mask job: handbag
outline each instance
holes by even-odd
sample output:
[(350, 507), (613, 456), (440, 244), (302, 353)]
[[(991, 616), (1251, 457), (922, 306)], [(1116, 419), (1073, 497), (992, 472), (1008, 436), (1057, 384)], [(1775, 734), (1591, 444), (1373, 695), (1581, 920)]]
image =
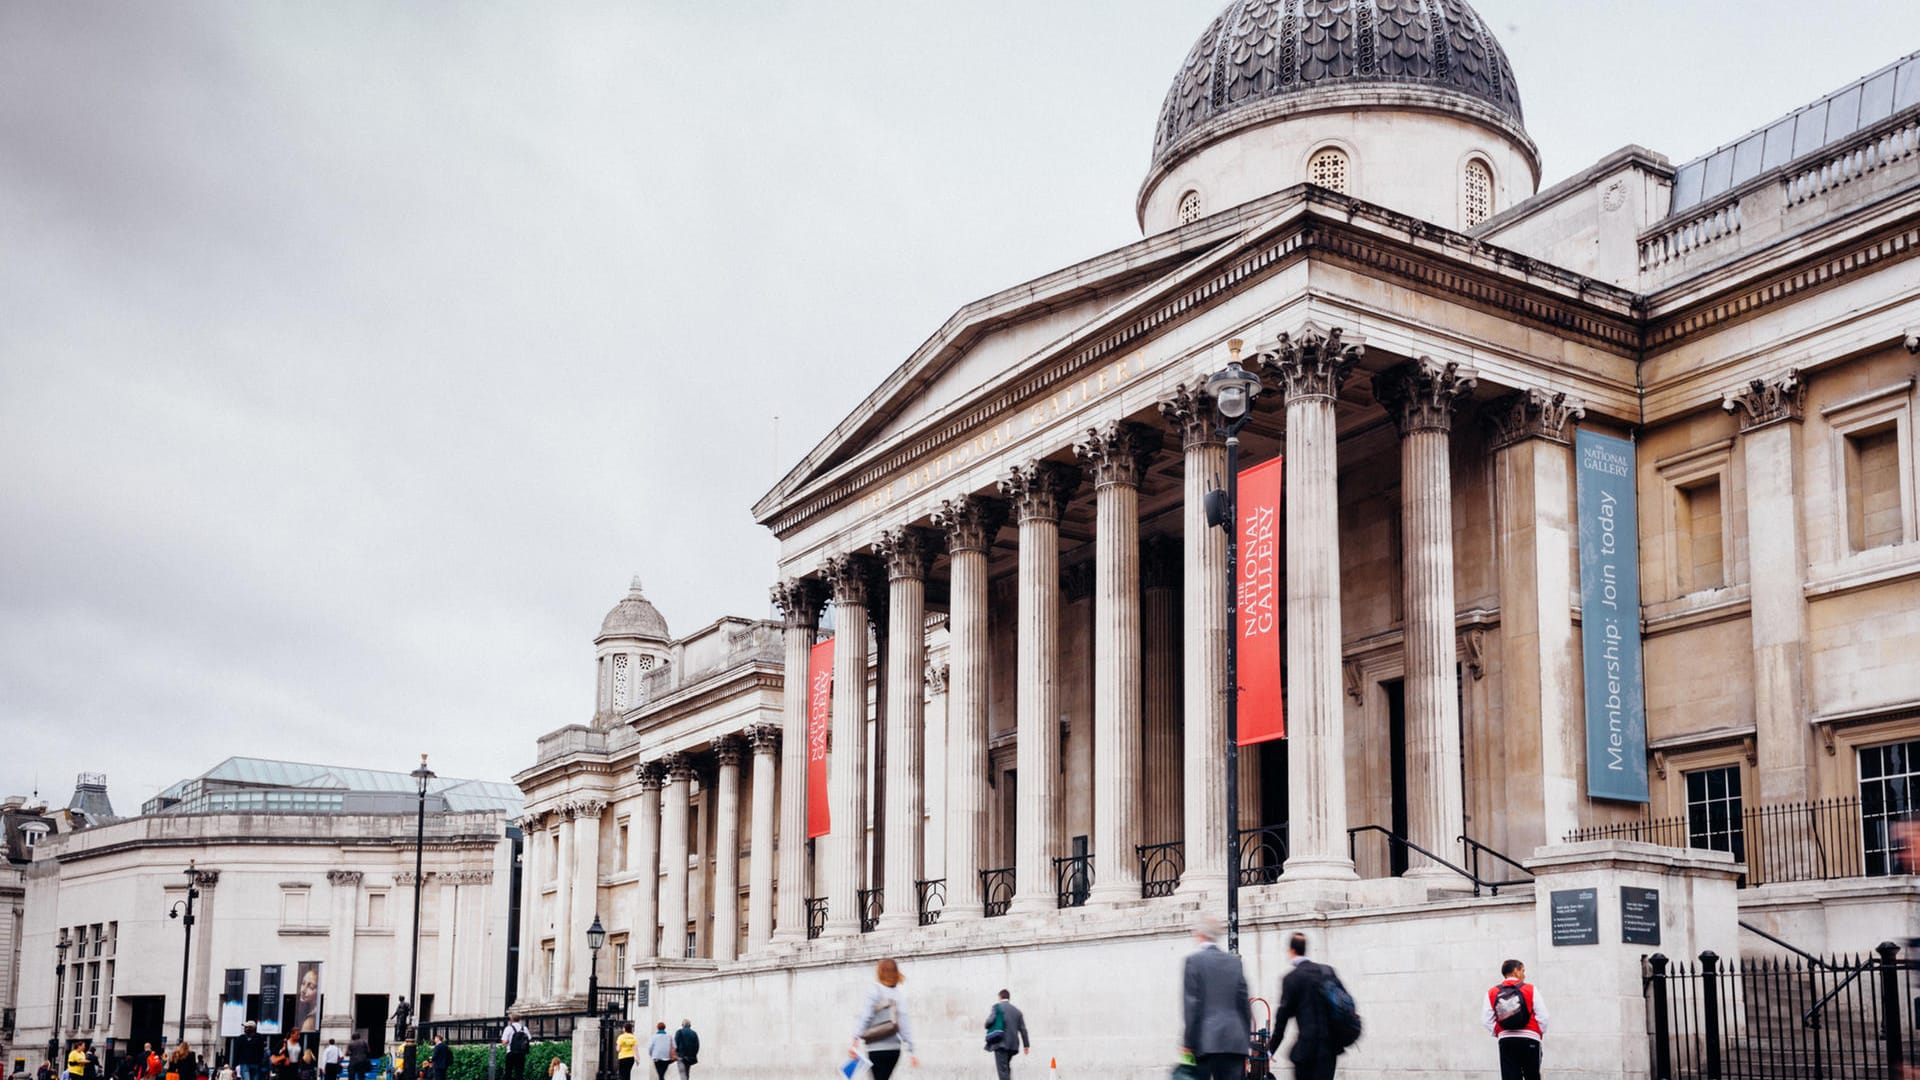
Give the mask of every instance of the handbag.
[(886, 1004), (888, 1019), (876, 1021), (861, 1033), (861, 1041), (869, 1043), (894, 1037), (898, 1032), (899, 1028), (896, 1018), (895, 1003), (890, 1000)]

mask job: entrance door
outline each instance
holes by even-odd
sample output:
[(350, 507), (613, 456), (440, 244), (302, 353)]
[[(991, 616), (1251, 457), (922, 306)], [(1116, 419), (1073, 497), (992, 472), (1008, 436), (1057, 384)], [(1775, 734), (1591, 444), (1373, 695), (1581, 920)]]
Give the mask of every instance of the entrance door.
[(385, 1053), (384, 1041), (390, 1012), (387, 995), (360, 994), (354, 996), (354, 1029), (365, 1032), (371, 1054), (377, 1057)]
[(164, 1045), (166, 1000), (164, 996), (134, 996), (123, 999), (129, 1003), (130, 1013), (128, 1041), (130, 1052), (140, 1052), (146, 1044), (151, 1044), (157, 1051)]
[[(1393, 680), (1382, 683), (1388, 707), (1388, 732), (1391, 790), (1391, 831), (1399, 837), (1407, 837), (1409, 825), (1405, 696), (1403, 680)], [(1401, 844), (1389, 843), (1389, 865), (1392, 876), (1403, 876), (1408, 868), (1408, 850)]]

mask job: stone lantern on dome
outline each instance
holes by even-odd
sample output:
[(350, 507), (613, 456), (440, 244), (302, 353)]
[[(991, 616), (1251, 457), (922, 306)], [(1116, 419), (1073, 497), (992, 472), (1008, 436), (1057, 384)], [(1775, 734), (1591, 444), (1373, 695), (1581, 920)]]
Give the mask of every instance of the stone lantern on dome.
[(594, 727), (606, 727), (618, 722), (619, 716), (645, 701), (645, 675), (666, 663), (672, 641), (665, 619), (644, 595), (640, 578), (634, 577), (628, 594), (607, 613), (596, 641), (596, 703)]

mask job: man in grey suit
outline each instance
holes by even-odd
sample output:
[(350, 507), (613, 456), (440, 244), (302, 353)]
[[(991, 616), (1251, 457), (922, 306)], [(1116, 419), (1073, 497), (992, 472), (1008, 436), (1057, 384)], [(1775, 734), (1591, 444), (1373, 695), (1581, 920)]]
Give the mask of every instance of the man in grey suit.
[(1248, 990), (1240, 959), (1218, 947), (1223, 930), (1218, 918), (1204, 914), (1195, 919), (1194, 934), (1198, 947), (1184, 961), (1184, 1049), (1194, 1055), (1201, 1076), (1211, 1080), (1242, 1080), (1250, 1047), (1251, 1013)]
[(1030, 1053), (1031, 1046), (1022, 1011), (1011, 1003), (1009, 990), (1002, 989), (986, 1023), (987, 1031), (1002, 1031), (1002, 1037), (993, 1049), (999, 1080), (1011, 1080), (1010, 1062), (1017, 1053)]

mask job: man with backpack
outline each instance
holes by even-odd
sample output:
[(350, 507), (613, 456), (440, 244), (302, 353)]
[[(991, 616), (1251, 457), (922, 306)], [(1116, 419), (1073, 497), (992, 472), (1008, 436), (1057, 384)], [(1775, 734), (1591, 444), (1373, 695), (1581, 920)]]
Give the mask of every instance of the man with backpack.
[(1001, 989), (987, 1019), (985, 1043), (988, 1050), (994, 1055), (998, 1080), (1011, 1080), (1010, 1062), (1016, 1054), (1031, 1051), (1030, 1040), (1022, 1011), (1010, 1001), (1010, 990)]
[(523, 1080), (524, 1067), (531, 1041), (530, 1032), (520, 1015), (512, 1015), (502, 1032), (500, 1042), (506, 1051), (502, 1080)]
[(1338, 1056), (1356, 1042), (1361, 1032), (1361, 1023), (1353, 999), (1331, 967), (1307, 960), (1308, 943), (1305, 934), (1296, 932), (1289, 938), (1288, 955), (1290, 969), (1281, 982), (1280, 1001), (1273, 1020), (1273, 1040), (1276, 1045), (1284, 1036), (1289, 1019), (1296, 1023), (1296, 1037), (1289, 1055), (1296, 1080), (1330, 1080), (1335, 1074)]
[(1524, 964), (1516, 959), (1508, 959), (1501, 964), (1502, 981), (1490, 989), (1482, 1013), (1483, 1027), (1497, 1039), (1502, 1080), (1540, 1080), (1543, 1038), (1547, 1017), (1535, 987), (1526, 981)]

